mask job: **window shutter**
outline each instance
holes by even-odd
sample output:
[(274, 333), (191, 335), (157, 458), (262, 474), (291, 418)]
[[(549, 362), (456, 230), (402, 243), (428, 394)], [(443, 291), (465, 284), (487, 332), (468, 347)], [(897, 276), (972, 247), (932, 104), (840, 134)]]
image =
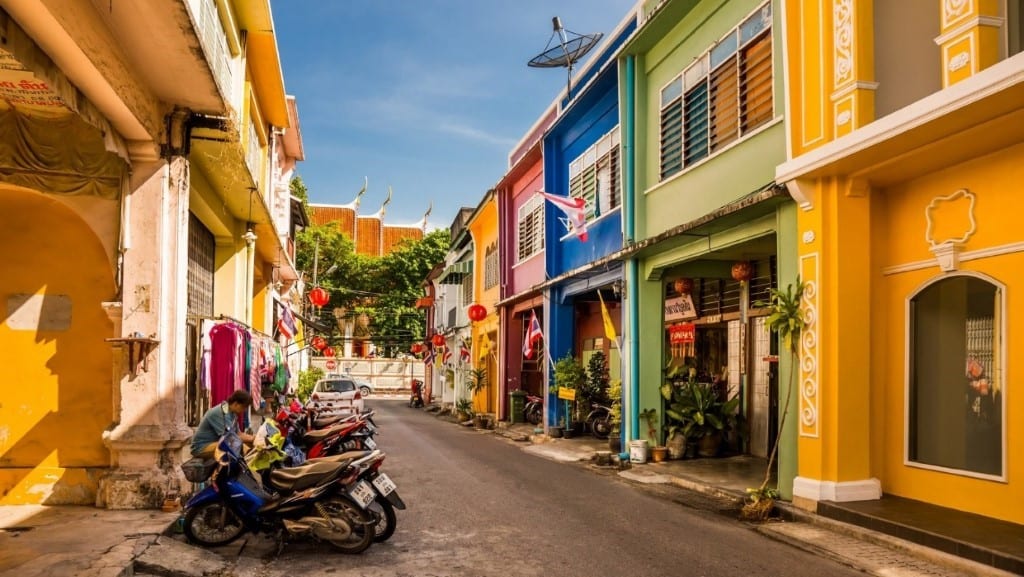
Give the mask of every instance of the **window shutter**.
[(745, 47), (741, 51), (739, 98), (741, 121), (741, 133), (746, 133), (770, 120), (773, 116), (772, 63), (771, 36), (768, 31)]
[(712, 152), (719, 149), (738, 138), (738, 89), (739, 83), (736, 56), (730, 58), (711, 75), (711, 119), (711, 141), (710, 145)]
[(661, 110), (660, 126), (661, 132), (661, 151), (660, 178), (664, 180), (677, 173), (682, 169), (682, 116), (683, 108), (681, 96)]
[(688, 166), (708, 155), (708, 86), (706, 81), (702, 81), (686, 94), (685, 101), (684, 165)]

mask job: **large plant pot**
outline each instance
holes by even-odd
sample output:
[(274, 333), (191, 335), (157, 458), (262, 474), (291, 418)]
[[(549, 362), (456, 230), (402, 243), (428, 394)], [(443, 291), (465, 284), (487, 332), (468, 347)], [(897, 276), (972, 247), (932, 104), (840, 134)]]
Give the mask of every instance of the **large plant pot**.
[(722, 434), (717, 432), (704, 435), (698, 442), (698, 447), (697, 451), (699, 456), (704, 457), (714, 457), (718, 455), (721, 446), (722, 438)]
[(682, 459), (685, 454), (687, 441), (685, 436), (680, 432), (676, 431), (666, 444), (669, 458), (675, 460)]
[(563, 438), (563, 427), (559, 426), (550, 426), (548, 429), (548, 435), (553, 438)]

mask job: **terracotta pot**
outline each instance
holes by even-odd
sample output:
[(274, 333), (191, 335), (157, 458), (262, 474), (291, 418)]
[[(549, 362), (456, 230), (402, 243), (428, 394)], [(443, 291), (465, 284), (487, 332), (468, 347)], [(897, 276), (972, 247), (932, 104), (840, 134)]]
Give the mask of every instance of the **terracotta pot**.
[(697, 452), (700, 457), (716, 457), (721, 446), (722, 436), (720, 432), (707, 434), (699, 439)]
[(662, 462), (666, 460), (668, 453), (668, 448), (665, 446), (655, 446), (650, 449), (651, 457), (651, 462)]

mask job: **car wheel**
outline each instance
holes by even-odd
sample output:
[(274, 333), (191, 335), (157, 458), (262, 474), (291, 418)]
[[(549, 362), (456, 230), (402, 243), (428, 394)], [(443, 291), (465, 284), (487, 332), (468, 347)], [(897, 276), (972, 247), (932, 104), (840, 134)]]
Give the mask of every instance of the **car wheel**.
[(366, 397), (370, 395), (372, 391), (369, 387), (363, 386), (364, 387), (360, 387), (360, 390), (361, 396)]

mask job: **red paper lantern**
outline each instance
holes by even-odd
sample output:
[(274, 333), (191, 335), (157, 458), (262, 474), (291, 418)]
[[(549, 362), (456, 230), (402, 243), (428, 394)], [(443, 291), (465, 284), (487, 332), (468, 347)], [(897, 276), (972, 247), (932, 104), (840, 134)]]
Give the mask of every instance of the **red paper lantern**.
[(333, 348), (329, 346), (326, 346), (322, 352), (323, 356), (328, 357), (333, 357), (335, 356), (335, 352)]
[(751, 265), (748, 261), (741, 261), (734, 264), (731, 269), (731, 275), (733, 279), (741, 282), (748, 281), (751, 279), (753, 272)]
[(327, 345), (326, 340), (321, 336), (318, 335), (311, 338), (311, 345), (314, 349), (318, 351), (322, 351)]
[(317, 307), (322, 307), (329, 302), (329, 293), (323, 288), (318, 286), (312, 289), (309, 293), (309, 299), (312, 304)]
[(482, 305), (478, 303), (474, 303), (468, 307), (467, 313), (470, 320), (476, 322), (483, 320), (487, 315), (487, 309)]
[(679, 278), (674, 281), (674, 288), (676, 292), (681, 295), (686, 294), (691, 294), (693, 287), (693, 280), (689, 278)]
[(424, 345), (422, 343), (416, 342), (411, 345), (410, 349), (413, 354), (417, 354), (421, 353), (424, 349)]
[(445, 345), (445, 339), (443, 334), (439, 333), (435, 333), (432, 337), (431, 342), (436, 347), (441, 347)]

